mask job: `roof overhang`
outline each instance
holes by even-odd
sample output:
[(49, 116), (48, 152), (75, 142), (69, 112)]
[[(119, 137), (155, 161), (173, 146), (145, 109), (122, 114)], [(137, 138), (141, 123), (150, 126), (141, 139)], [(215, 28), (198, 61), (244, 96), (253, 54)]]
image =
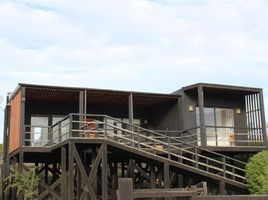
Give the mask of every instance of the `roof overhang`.
[(124, 104), (128, 104), (128, 99), (130, 94), (133, 93), (133, 101), (134, 105), (141, 106), (152, 106), (171, 101), (177, 101), (180, 95), (157, 93), (153, 93), (130, 91), (112, 90), (91, 88), (71, 87), (53, 86), (41, 85), (25, 84), (21, 83), (18, 88), (24, 87), (26, 91), (26, 101), (42, 102), (58, 102), (79, 103), (79, 93), (82, 92), (87, 94), (87, 103), (96, 104), (116, 104), (120, 105)]
[(196, 91), (201, 86), (204, 92), (214, 93), (229, 94), (246, 95), (259, 93), (263, 90), (261, 88), (245, 87), (240, 86), (224, 85), (216, 84), (202, 83), (199, 83), (184, 87), (174, 93), (180, 94), (182, 92), (187, 92)]

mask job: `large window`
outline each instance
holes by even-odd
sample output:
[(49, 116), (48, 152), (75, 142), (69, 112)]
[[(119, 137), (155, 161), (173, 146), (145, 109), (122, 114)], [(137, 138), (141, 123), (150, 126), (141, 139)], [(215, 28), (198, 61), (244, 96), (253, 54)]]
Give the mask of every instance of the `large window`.
[[(48, 126), (55, 124), (59, 121), (65, 118), (63, 117), (65, 116), (57, 115), (49, 115), (33, 114), (31, 117), (31, 123), (30, 142), (31, 142), (30, 146), (42, 146), (46, 145), (49, 141), (48, 128)], [(69, 131), (68, 126), (66, 126), (67, 121), (63, 121), (65, 122), (62, 122), (61, 133), (63, 134)], [(52, 139), (59, 138), (58, 132), (54, 130), (58, 128), (59, 127), (55, 127), (53, 130), (54, 135), (53, 133)]]
[[(207, 145), (210, 146), (232, 146), (235, 144), (234, 137), (235, 139), (234, 132), (234, 114), (233, 109), (227, 108), (223, 108), (205, 107), (204, 110), (204, 116), (206, 129), (207, 141)], [(200, 124), (199, 107), (196, 107), (196, 123), (199, 128)], [(198, 129), (198, 144), (200, 144), (200, 129)]]
[(37, 116), (31, 116), (31, 146), (44, 146), (48, 141), (48, 126), (49, 118), (46, 116), (39, 116), (35, 115)]

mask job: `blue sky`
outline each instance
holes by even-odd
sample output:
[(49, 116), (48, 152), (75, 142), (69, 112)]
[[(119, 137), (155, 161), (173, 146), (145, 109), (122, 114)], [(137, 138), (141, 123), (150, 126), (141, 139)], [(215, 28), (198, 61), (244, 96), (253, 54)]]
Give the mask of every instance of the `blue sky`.
[[(29, 0), (0, 0), (0, 96), (6, 96), (7, 91), (13, 91), (19, 82), (27, 83), (76, 86), (171, 93), (181, 87), (198, 82), (204, 82), (247, 86), (264, 88), (265, 104), (268, 109), (268, 24), (268, 1), (252, 0), (204, 1), (200, 0), (190, 1), (171, 0), (167, 1), (126, 0), (122, 1), (86, 0), (41, 0), (37, 1)], [(0, 130), (3, 130), (3, 117), (1, 111)]]

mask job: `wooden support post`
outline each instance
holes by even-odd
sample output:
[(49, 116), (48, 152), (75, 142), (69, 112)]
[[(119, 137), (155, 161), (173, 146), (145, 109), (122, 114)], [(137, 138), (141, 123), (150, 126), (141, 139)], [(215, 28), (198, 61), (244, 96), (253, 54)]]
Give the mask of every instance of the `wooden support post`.
[[(9, 165), (8, 156), (8, 140), (9, 142), (8, 135), (9, 126), (10, 116), (10, 108), (9, 97), (7, 94), (6, 101), (6, 107), (4, 111), (4, 120), (3, 137), (3, 170), (3, 174), (2, 175), (4, 180), (8, 175), (8, 169)], [(3, 188), (2, 189), (4, 189), (4, 184), (2, 184)], [(1, 190), (3, 191), (5, 190)], [(3, 199), (3, 196), (2, 197)]]
[(20, 150), (19, 155), (18, 171), (22, 173), (23, 171), (23, 167), (24, 153), (22, 150)]
[(67, 190), (66, 185), (66, 149), (63, 145), (61, 148), (61, 199), (67, 199), (66, 192), (66, 188)]
[(114, 188), (115, 190), (118, 189), (118, 164), (116, 161), (114, 164)]
[(199, 109), (200, 125), (200, 132), (201, 142), (201, 146), (204, 146), (204, 148), (207, 144), (206, 129), (205, 125), (204, 110), (204, 95), (203, 88), (204, 87), (200, 86), (198, 88), (198, 101)]
[(117, 199), (120, 200), (133, 200), (133, 180), (130, 178), (121, 178), (120, 177), (118, 186)]
[(74, 150), (73, 152), (74, 146), (73, 142), (70, 141), (69, 144), (69, 153), (68, 158), (69, 156), (68, 171), (68, 198), (69, 200), (73, 200), (74, 198), (74, 177), (73, 173), (74, 169)]
[[(21, 150), (20, 149), (19, 156), (18, 171), (21, 173), (23, 173), (23, 166), (24, 154), (25, 153)], [(23, 200), (23, 193), (20, 193), (18, 200), (19, 198), (19, 200)]]
[[(93, 177), (94, 175), (92, 182), (93, 189), (96, 195), (97, 193), (97, 173), (93, 174)], [(94, 147), (96, 146), (92, 147), (91, 162), (92, 162), (91, 165), (92, 167), (94, 163), (96, 158), (96, 147)]]
[(74, 147), (74, 157), (76, 161), (78, 167), (81, 173), (81, 176), (84, 182), (85, 186), (80, 198), (81, 199), (85, 199), (87, 195), (88, 192), (90, 196), (90, 199), (95, 200), (97, 199), (96, 195), (93, 189), (91, 184), (92, 184), (93, 175), (97, 173), (97, 168), (98, 170), (99, 163), (102, 157), (102, 147), (100, 150), (93, 165), (92, 166), (89, 176), (87, 178), (87, 174), (84, 167), (77, 150), (75, 146)]
[(134, 176), (134, 169), (135, 161), (132, 159), (130, 159), (128, 167), (128, 176), (131, 178), (135, 177)]
[[(134, 118), (133, 109), (133, 93), (130, 93), (129, 96), (128, 106), (129, 116), (129, 124), (132, 125), (133, 125)], [(134, 135), (131, 133), (130, 132), (131, 136), (130, 134), (132, 141), (132, 145), (134, 148)], [(133, 127), (131, 126), (129, 130), (132, 131), (133, 131)]]
[(108, 198), (108, 176), (107, 172), (108, 170), (107, 153), (107, 144), (104, 143), (103, 145), (102, 154), (102, 200), (107, 200)]
[(124, 163), (122, 161), (121, 166), (121, 170), (122, 178), (126, 177), (125, 176), (125, 172)]
[(158, 169), (158, 187), (161, 188), (162, 188), (163, 184), (163, 171), (159, 166)]
[[(155, 166), (151, 166), (150, 169), (150, 177), (151, 189), (155, 189), (156, 187), (156, 173)], [(152, 198), (152, 200), (157, 200), (154, 198)]]
[(220, 181), (219, 186), (220, 187), (219, 190), (220, 188), (219, 194), (221, 195), (225, 195), (225, 182), (224, 181)]
[(20, 146), (25, 146), (25, 125), (24, 127), (25, 123), (25, 102), (26, 98), (25, 97), (26, 93), (25, 91), (25, 87), (21, 87), (21, 100), (20, 121)]
[(133, 93), (130, 93), (129, 96), (128, 105), (129, 119), (129, 124), (131, 124), (132, 125), (134, 120), (133, 109)]
[(266, 127), (265, 112), (264, 104), (263, 95), (263, 91), (261, 91), (259, 95), (260, 106), (261, 114), (262, 129), (263, 135), (264, 144), (266, 147), (267, 149), (268, 147), (267, 134)]
[(170, 187), (170, 183), (169, 170), (169, 164), (165, 163), (164, 166), (164, 186), (165, 188), (169, 188)]
[(183, 179), (183, 175), (179, 174), (178, 177), (178, 184), (179, 188), (183, 188), (184, 186)]
[(77, 199), (80, 199), (81, 195), (81, 181), (82, 181), (81, 177), (81, 173), (79, 169), (77, 167), (77, 180), (76, 184), (77, 190)]
[(156, 174), (155, 167), (153, 166), (151, 166), (150, 169), (151, 185), (151, 189), (157, 188), (156, 187), (156, 176), (155, 172)]
[(46, 162), (45, 165), (45, 183), (48, 184), (48, 166)]

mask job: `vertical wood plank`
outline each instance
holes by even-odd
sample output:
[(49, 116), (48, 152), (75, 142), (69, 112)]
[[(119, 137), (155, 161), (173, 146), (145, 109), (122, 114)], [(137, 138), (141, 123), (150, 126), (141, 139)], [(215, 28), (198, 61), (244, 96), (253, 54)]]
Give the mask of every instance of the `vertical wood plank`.
[(107, 200), (108, 198), (108, 173), (107, 175), (108, 170), (107, 153), (107, 144), (104, 143), (103, 145), (102, 154), (102, 200)]
[(120, 178), (119, 181), (118, 186), (118, 190), (117, 199), (120, 200), (133, 200), (133, 180), (130, 178)]
[(61, 148), (61, 198), (63, 199), (67, 199), (66, 196), (66, 149), (63, 145)]
[(74, 169), (74, 155), (73, 148), (74, 150), (74, 145), (72, 141), (70, 141), (69, 144), (69, 154), (68, 158), (69, 156), (68, 171), (68, 184), (69, 182), (68, 187), (68, 198), (69, 200), (73, 200), (74, 198), (74, 177), (73, 173)]

